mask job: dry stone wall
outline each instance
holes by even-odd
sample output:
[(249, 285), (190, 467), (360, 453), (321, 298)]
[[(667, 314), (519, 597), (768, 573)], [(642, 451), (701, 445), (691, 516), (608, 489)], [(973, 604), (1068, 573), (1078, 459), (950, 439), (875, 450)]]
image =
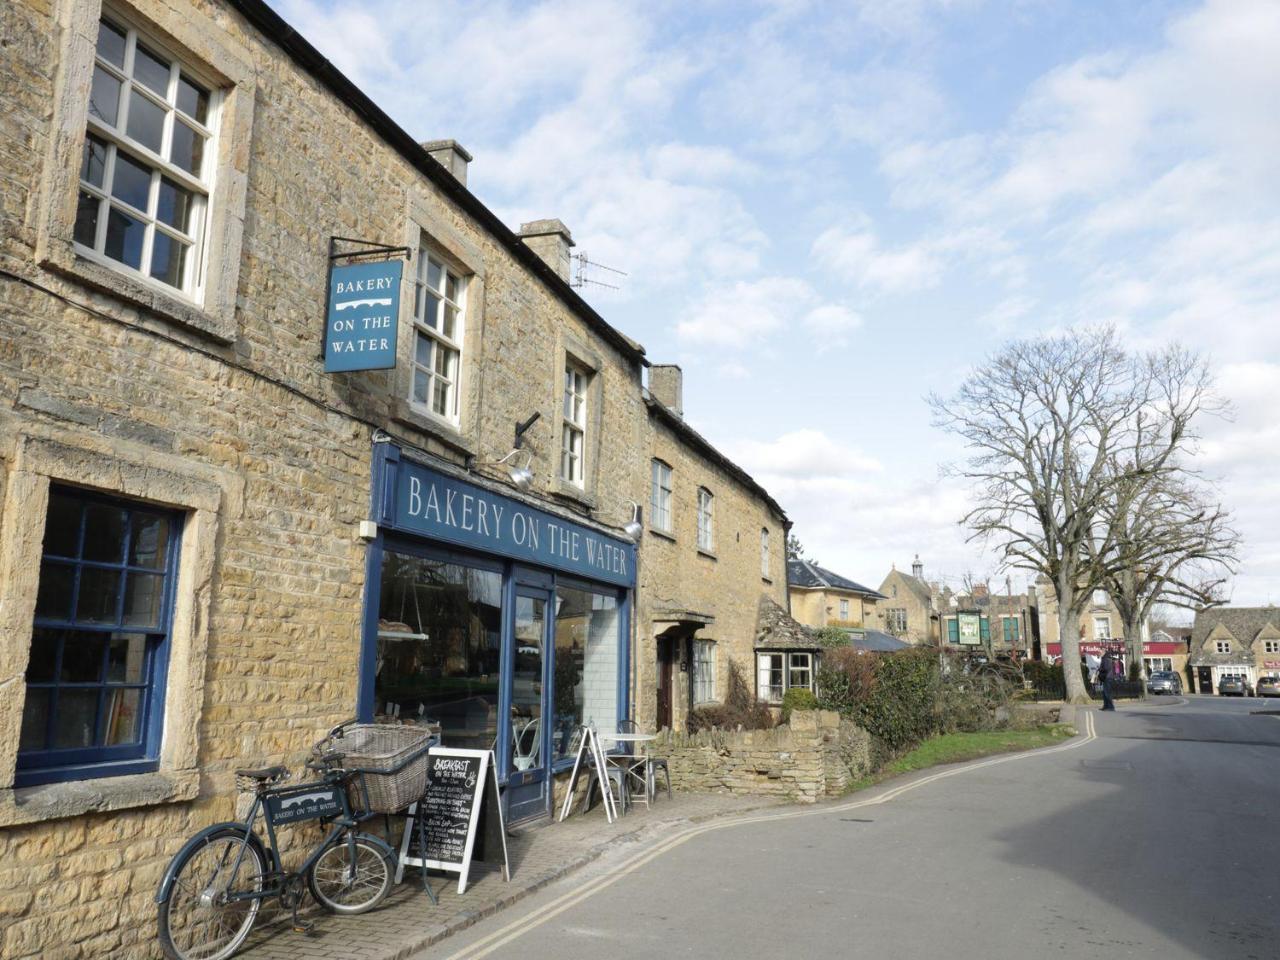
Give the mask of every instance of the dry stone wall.
[(798, 711), (791, 716), (789, 724), (766, 730), (744, 731), (710, 730), (692, 734), (667, 731), (650, 744), (653, 756), (666, 758), (675, 789), (778, 797), (806, 804), (841, 795), (850, 784), (871, 772), (871, 735), (833, 711)]

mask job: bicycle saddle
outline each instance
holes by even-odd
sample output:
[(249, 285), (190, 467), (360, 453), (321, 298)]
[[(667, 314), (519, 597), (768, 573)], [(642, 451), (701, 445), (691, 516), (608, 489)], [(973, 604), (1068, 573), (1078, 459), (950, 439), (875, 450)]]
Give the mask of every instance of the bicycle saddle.
[(288, 772), (286, 767), (278, 765), (269, 767), (257, 769), (239, 769), (235, 771), (236, 775), (257, 780), (265, 780), (278, 779)]

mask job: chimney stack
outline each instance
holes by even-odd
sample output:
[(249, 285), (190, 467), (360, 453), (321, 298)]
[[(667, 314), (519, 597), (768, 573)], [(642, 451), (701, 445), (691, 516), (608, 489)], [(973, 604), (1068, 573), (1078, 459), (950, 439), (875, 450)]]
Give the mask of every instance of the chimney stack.
[(652, 365), (649, 370), (649, 392), (657, 400), (677, 415), (683, 418), (682, 396), (682, 368), (674, 364), (663, 364), (661, 365)]
[(421, 145), (429, 154), (447, 170), (465, 187), (467, 181), (468, 163), (473, 159), (472, 155), (455, 140), (451, 139), (440, 139), (442, 140), (425, 141)]
[(554, 269), (561, 278), (567, 282), (571, 280), (571, 268), (570, 249), (575, 245), (568, 227), (561, 221), (555, 218), (538, 220), (521, 224), (519, 234), (522, 241), (545, 262)]

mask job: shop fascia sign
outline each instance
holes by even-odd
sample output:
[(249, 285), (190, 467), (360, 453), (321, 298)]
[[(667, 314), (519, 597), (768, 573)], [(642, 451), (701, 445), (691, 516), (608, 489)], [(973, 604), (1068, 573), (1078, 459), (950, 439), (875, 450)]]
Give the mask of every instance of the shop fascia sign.
[[(396, 247), (333, 236), (330, 240), (330, 261), (323, 355), (325, 373), (333, 373), (394, 368), (396, 361), (396, 346), (403, 265), (401, 257), (408, 258), (411, 251), (406, 247)], [(339, 243), (360, 246), (356, 251), (335, 252)]]
[(415, 461), (401, 457), (393, 447), (388, 453), (384, 478), (384, 525), (444, 542), (625, 587), (635, 584), (635, 545), (495, 492), (442, 473)]

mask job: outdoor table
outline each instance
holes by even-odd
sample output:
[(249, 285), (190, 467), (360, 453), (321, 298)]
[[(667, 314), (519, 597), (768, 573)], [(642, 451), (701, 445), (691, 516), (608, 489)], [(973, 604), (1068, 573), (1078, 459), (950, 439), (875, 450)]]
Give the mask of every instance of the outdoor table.
[[(644, 801), (647, 808), (651, 804), (655, 791), (649, 767), (649, 761), (647, 755), (633, 754), (617, 757), (615, 761), (624, 761), (627, 775), (634, 775), (634, 769), (637, 760), (644, 760)], [(638, 744), (656, 740), (657, 734), (653, 733), (625, 732), (627, 733), (600, 734), (601, 739), (613, 741), (620, 744)]]

